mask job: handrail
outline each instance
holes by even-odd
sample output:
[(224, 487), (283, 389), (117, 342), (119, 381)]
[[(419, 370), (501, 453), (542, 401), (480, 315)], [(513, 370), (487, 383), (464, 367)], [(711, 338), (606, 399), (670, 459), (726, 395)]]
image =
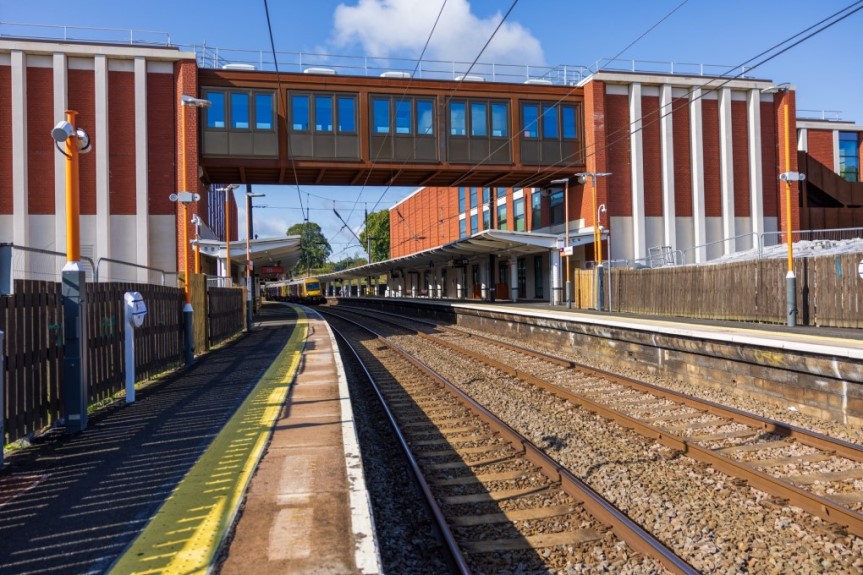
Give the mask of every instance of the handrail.
[[(44, 29), (49, 31), (62, 30), (62, 35), (13, 36), (7, 33), (0, 33), (0, 37), (20, 37), (38, 39), (61, 39), (65, 41), (82, 41), (137, 45), (151, 45), (172, 47), (170, 33), (161, 31), (118, 28), (90, 27), (62, 25), (53, 25), (24, 23), (0, 21), (0, 27), (6, 27), (28, 29)], [(164, 41), (151, 41), (135, 39), (136, 32), (140, 36), (146, 34), (164, 37)], [(104, 39), (104, 32), (128, 34), (128, 39)], [(70, 31), (97, 32), (90, 35), (70, 35)]]
[(160, 272), (162, 275), (161, 285), (165, 286), (165, 275), (174, 272), (167, 272), (159, 268), (152, 267), (104, 257), (102, 257), (98, 260), (94, 274), (94, 279), (98, 284), (99, 278), (99, 267), (103, 261), (111, 263), (119, 264), (137, 268)]

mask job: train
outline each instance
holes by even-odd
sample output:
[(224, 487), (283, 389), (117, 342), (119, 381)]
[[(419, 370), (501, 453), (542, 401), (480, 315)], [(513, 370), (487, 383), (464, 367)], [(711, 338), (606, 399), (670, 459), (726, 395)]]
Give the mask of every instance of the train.
[(271, 282), (262, 286), (263, 297), (269, 301), (279, 301), (312, 305), (320, 304), (326, 301), (320, 280), (315, 277), (307, 277)]

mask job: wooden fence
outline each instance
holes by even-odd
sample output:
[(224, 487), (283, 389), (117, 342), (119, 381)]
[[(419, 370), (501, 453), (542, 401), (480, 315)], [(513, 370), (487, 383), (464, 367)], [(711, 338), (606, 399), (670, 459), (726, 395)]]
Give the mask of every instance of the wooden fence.
[[(15, 295), (0, 297), (0, 329), (5, 335), (4, 386), (6, 391), (4, 437), (0, 437), (0, 445), (19, 439), (54, 424), (61, 416), (63, 371), (63, 313), (60, 283), (15, 279)], [(147, 304), (148, 314), (143, 326), (135, 330), (135, 356), (136, 378), (140, 381), (181, 365), (184, 360), (183, 311), (185, 299), (182, 289), (146, 284), (118, 283), (88, 283), (85, 313), (88, 339), (87, 362), (89, 403), (94, 403), (110, 397), (124, 388), (125, 370), (123, 351), (126, 326), (124, 319), (124, 292), (139, 291)], [(217, 343), (241, 331), (245, 325), (243, 290), (227, 288), (211, 288), (207, 303), (215, 308), (208, 327), (211, 343)], [(208, 317), (206, 306), (195, 314)]]
[[(612, 311), (652, 315), (785, 324), (787, 320), (786, 299), (786, 259), (761, 260), (725, 264), (669, 267), (652, 269), (613, 269), (606, 281), (606, 302)], [(858, 266), (863, 254), (848, 254), (794, 259), (797, 288), (798, 324), (825, 327), (863, 328), (863, 280), (858, 275)], [(591, 287), (594, 270), (577, 270), (574, 283)], [(574, 305), (583, 308), (594, 308), (593, 299), (574, 297)]]

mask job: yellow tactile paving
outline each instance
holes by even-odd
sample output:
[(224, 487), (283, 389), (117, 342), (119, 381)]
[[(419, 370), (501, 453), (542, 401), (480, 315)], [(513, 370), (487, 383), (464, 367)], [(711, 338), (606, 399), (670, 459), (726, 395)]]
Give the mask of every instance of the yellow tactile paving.
[(116, 575), (139, 574), (178, 574), (189, 575), (208, 572), (221, 543), (235, 516), (252, 475), (261, 457), (297, 369), (308, 331), (306, 316), (299, 308), (295, 308), (299, 317), (288, 343), (234, 415), (131, 546), (112, 568), (111, 573)]

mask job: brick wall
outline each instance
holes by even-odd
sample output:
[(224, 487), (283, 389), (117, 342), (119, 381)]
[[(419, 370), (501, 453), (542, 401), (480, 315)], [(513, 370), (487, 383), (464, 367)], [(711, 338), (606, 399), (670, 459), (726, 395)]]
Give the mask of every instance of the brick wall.
[[(607, 206), (611, 206), (612, 216), (632, 217), (631, 188), (631, 175), (629, 123), (628, 97), (624, 95), (607, 95), (606, 100), (606, 123), (607, 145), (605, 149), (608, 165), (612, 167), (613, 175), (608, 178), (598, 178), (597, 183), (597, 203), (605, 202)], [(596, 218), (595, 214), (591, 214), (586, 220), (591, 226)], [(607, 195), (600, 193), (605, 185), (609, 185)], [(591, 201), (589, 192), (586, 201)], [(610, 183), (604, 180), (613, 179)]]
[[(175, 87), (173, 74), (147, 74), (148, 185), (148, 210), (150, 215), (173, 215), (176, 208), (168, 196), (175, 192), (175, 176), (177, 168), (177, 151), (174, 132), (177, 111), (174, 102)], [(201, 193), (202, 202), (206, 202), (207, 194)], [(201, 211), (206, 214), (206, 208)]]
[(778, 213), (778, 178), (779, 170), (778, 161), (779, 141), (777, 141), (777, 113), (775, 105), (769, 102), (762, 102), (760, 111), (761, 121), (762, 161), (762, 180), (763, 208), (765, 217), (776, 217)]
[(659, 217), (663, 216), (662, 201), (662, 173), (661, 140), (659, 103), (659, 97), (648, 96), (642, 98), (642, 122), (644, 197), (644, 209), (646, 217)]
[(834, 166), (833, 132), (826, 130), (808, 129), (808, 153), (815, 159), (829, 168), (833, 170)]
[(53, 102), (54, 93), (53, 86), (53, 70), (49, 68), (39, 68), (27, 67), (27, 117), (28, 197), (28, 213), (50, 215), (55, 213), (54, 176), (54, 157), (57, 152), (50, 138), (50, 131), (59, 119), (54, 117)]
[(721, 217), (721, 200), (719, 130), (718, 101), (701, 98), (702, 110), (703, 142), (704, 172), (705, 214), (708, 217)]
[(750, 196), (749, 155), (747, 101), (731, 101), (732, 131), (733, 169), (734, 213), (736, 217), (749, 217), (751, 213)]
[(108, 129), (110, 145), (109, 156), (109, 194), (110, 214), (115, 215), (134, 215), (136, 211), (135, 187), (136, 183), (134, 83), (134, 76), (133, 72), (108, 71), (109, 88), (108, 93)]
[[(87, 70), (74, 70), (68, 70), (68, 103), (69, 109), (77, 111), (76, 125), (88, 132), (91, 138), (95, 137), (96, 124), (94, 72)], [(93, 139), (93, 148), (90, 153), (79, 155), (79, 181), (80, 215), (96, 215), (96, 160), (95, 147), (100, 144)]]
[(691, 127), (688, 97), (672, 98), (672, 108), (674, 163), (675, 193), (675, 209), (676, 217), (692, 217), (692, 173), (691, 169), (692, 155), (690, 144), (690, 133)]
[(12, 190), (13, 185), (12, 172), (12, 124), (11, 101), (11, 66), (0, 66), (0, 102), (9, 102), (10, 105), (0, 105), (0, 214), (12, 214), (13, 203)]
[[(175, 137), (175, 148), (177, 152), (174, 176), (174, 190), (196, 192), (203, 195), (203, 188), (197, 176), (197, 169), (199, 164), (198, 145), (199, 108), (182, 108), (179, 104), (182, 95), (187, 94), (198, 98), (197, 69), (195, 61), (181, 61), (174, 64), (175, 88), (173, 102), (177, 107), (176, 122), (173, 126)], [(191, 250), (184, 249), (182, 238), (180, 215), (177, 206), (174, 206), (177, 222), (177, 261), (178, 269), (184, 269), (187, 253), (192, 257)], [(232, 230), (231, 237), (236, 238), (236, 211), (232, 205), (230, 226)], [(191, 204), (186, 214), (189, 220), (194, 213), (203, 213), (199, 205)], [(183, 189), (184, 180), (188, 189)], [(185, 181), (182, 175), (185, 168)]]

